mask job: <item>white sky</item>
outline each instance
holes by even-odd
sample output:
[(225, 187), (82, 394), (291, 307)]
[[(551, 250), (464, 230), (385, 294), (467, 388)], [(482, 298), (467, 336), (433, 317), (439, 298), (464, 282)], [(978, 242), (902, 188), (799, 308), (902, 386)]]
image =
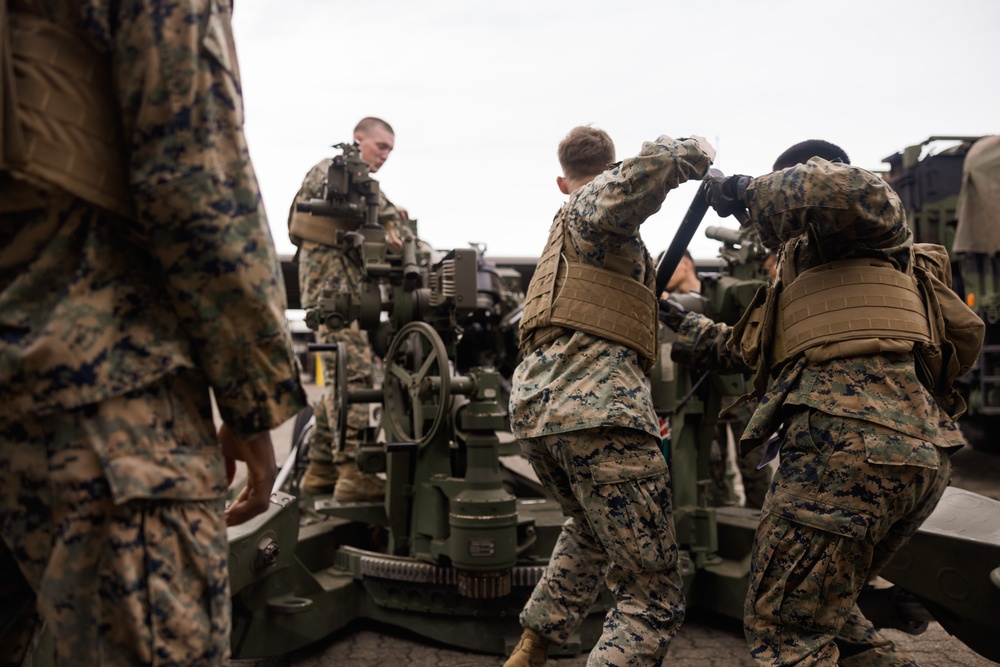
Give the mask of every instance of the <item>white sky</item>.
[[(616, 0), (486, 0), (236, 0), (234, 27), (244, 89), (248, 140), (279, 252), (294, 250), (287, 238), (287, 211), (305, 173), (321, 158), (338, 154), (331, 145), (350, 140), (355, 123), (368, 114), (386, 119), (396, 130), (396, 150), (376, 176), (389, 198), (419, 220), (420, 235), (439, 250), (485, 242), (488, 256), (538, 256), (554, 214), (564, 199), (556, 187), (558, 143), (574, 125), (592, 124), (610, 133), (621, 159), (636, 154), (644, 140), (700, 134), (718, 148), (716, 167), (727, 173), (763, 174), (785, 147), (808, 138), (823, 138), (843, 146), (857, 166), (879, 170), (883, 158), (934, 135), (975, 135), (1000, 133), (1000, 2), (993, 0)], [(689, 182), (670, 194), (661, 211), (642, 225), (642, 236), (653, 255), (667, 247), (697, 187)], [(718, 246), (698, 232), (690, 249), (696, 258), (714, 257)], [(736, 223), (720, 221), (710, 212), (701, 226)]]

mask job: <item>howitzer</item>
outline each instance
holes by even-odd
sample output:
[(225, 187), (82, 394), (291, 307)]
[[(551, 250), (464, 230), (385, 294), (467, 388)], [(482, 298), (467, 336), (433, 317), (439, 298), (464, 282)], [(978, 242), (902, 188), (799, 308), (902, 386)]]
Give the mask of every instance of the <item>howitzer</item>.
[[(345, 406), (357, 402), (381, 404), (381, 439), (361, 444), (357, 461), (362, 471), (386, 475), (386, 497), (377, 503), (348, 503), (297, 494), (295, 480), (307, 439), (301, 427), (267, 514), (230, 531), (233, 601), (233, 656), (261, 657), (281, 654), (319, 639), (359, 618), (401, 626), (424, 636), (471, 650), (505, 654), (521, 634), (517, 616), (547, 563), (564, 519), (557, 504), (539, 495), (537, 486), (501, 465), (500, 458), (520, 454), (506, 421), (507, 374), (513, 367), (516, 343), (513, 319), (521, 299), (483, 257), (482, 247), (458, 248), (435, 260), (411, 238), (399, 253), (388, 252), (380, 228), (364, 227), (341, 235), (341, 241), (358, 251), (364, 277), (361, 291), (328, 290), (306, 317), (313, 327), (341, 328), (354, 322), (371, 333), (385, 362), (381, 388), (355, 391), (346, 389), (340, 351), (333, 352), (341, 371), (333, 373), (339, 413), (336, 428), (343, 437)], [(600, 633), (603, 608), (595, 606), (595, 614), (561, 651), (573, 653), (592, 645)]]
[[(456, 647), (503, 654), (520, 631), (516, 617), (548, 559), (564, 518), (559, 508), (497, 461), (516, 449), (503, 418), (505, 374), (495, 370), (514, 363), (513, 325), (518, 315), (515, 296), (496, 296), (496, 280), (477, 249), (464, 249), (434, 262), (416, 253), (421, 281), (404, 279), (403, 258), (387, 253), (384, 273), (365, 278), (374, 287), (354, 296), (329, 294), (313, 316), (316, 322), (360, 321), (384, 331), (386, 381), (380, 389), (354, 393), (338, 387), (343, 403), (372, 400), (382, 405), (386, 442), (364, 444), (359, 462), (370, 471), (384, 471), (388, 481), (385, 502), (345, 504), (276, 491), (269, 513), (231, 531), (235, 657), (277, 655), (314, 641), (358, 618), (396, 625)], [(743, 376), (719, 376), (669, 364), (668, 351), (652, 376), (655, 408), (673, 427), (666, 449), (671, 463), (681, 567), (689, 604), (740, 619), (746, 592), (750, 549), (760, 515), (755, 509), (720, 505), (709, 488), (709, 453), (723, 399), (744, 393)], [(876, 624), (916, 632), (927, 623), (925, 600), (963, 622), (995, 604), (990, 571), (945, 572), (944, 563), (954, 564), (942, 545), (978, 551), (976, 563), (988, 563), (998, 548), (981, 521), (966, 521), (970, 501), (988, 521), (994, 506), (960, 491), (950, 489), (937, 512), (886, 572), (914, 595), (896, 589), (863, 608)], [(702, 275), (703, 293), (693, 306), (722, 321), (734, 320), (766, 277), (761, 261), (764, 253), (751, 229), (709, 231), (721, 243), (725, 267), (716, 275)], [(580, 631), (561, 652), (588, 650), (598, 636), (609, 598), (601, 597)], [(958, 636), (984, 655), (990, 650), (977, 639), (995, 631), (988, 620)], [(940, 586), (967, 577), (977, 590)], [(954, 597), (976, 598), (977, 612)], [(294, 478), (292, 455), (281, 474)], [(304, 429), (298, 429), (297, 452), (305, 446)], [(944, 526), (927, 530), (941, 518)], [(466, 308), (473, 299), (481, 308)], [(511, 497), (516, 518), (511, 523)]]

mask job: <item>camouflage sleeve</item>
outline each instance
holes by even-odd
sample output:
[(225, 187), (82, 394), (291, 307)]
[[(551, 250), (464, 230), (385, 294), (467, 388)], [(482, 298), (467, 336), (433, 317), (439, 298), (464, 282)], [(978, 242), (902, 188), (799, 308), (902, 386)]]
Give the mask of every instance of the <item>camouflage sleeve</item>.
[[(270, 429), (295, 414), (306, 403), (284, 318), (285, 296), (277, 258), (242, 129), (243, 109), (238, 66), (232, 39), (230, 2), (219, 0), (127, 0), (109, 5), (114, 71), (130, 157), (130, 177), (138, 214), (137, 233), (161, 269), (165, 294), (193, 344), (200, 367), (207, 374), (225, 423), (246, 435)], [(90, 0), (93, 8), (105, 4), (98, 0)]]
[(783, 242), (801, 235), (809, 228), (811, 236), (822, 240), (822, 249), (828, 258), (859, 256), (867, 249), (891, 250), (909, 243), (910, 234), (899, 198), (886, 182), (877, 175), (856, 167), (813, 158), (806, 163), (752, 179), (746, 191), (745, 202), (763, 243), (770, 248), (776, 248)]
[(405, 228), (402, 224), (402, 217), (397, 208), (385, 195), (380, 188), (379, 193), (378, 222), (388, 230), (395, 231), (398, 235)]
[(570, 201), (571, 211), (569, 223), (582, 243), (580, 250), (584, 255), (592, 254), (589, 246), (600, 249), (608, 237), (635, 237), (642, 223), (660, 208), (669, 190), (690, 179), (703, 177), (711, 163), (710, 157), (695, 139), (676, 140), (664, 135), (653, 142), (645, 142), (639, 154), (616, 165), (580, 189)]
[(311, 199), (319, 199), (323, 197), (323, 183), (326, 178), (332, 162), (332, 158), (327, 158), (322, 160), (311, 168), (304, 178), (299, 190), (296, 194), (295, 201), (307, 201)]
[(731, 327), (723, 323), (716, 323), (706, 316), (688, 311), (677, 330), (677, 335), (671, 350), (671, 359), (677, 363), (694, 368), (702, 369), (724, 374), (750, 371), (747, 366), (740, 357), (726, 346)]

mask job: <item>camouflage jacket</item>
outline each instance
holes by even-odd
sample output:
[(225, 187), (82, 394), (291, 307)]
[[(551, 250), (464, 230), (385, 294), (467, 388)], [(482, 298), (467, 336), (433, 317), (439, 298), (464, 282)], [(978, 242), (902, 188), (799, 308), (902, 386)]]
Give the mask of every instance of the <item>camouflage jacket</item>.
[[(526, 438), (604, 426), (625, 426), (659, 437), (660, 432), (648, 385), (636, 352), (624, 345), (574, 330), (526, 356), (514, 372), (510, 406), (512, 429), (517, 438)], [(565, 230), (581, 261), (602, 267), (607, 252), (631, 259), (634, 279), (644, 283), (647, 252), (639, 233), (640, 224), (659, 209), (669, 190), (689, 179), (703, 177), (711, 163), (709, 156), (694, 139), (675, 140), (663, 135), (654, 142), (645, 142), (638, 156), (622, 161), (571, 194), (565, 206), (569, 211)]]
[[(0, 401), (15, 414), (40, 414), (92, 404), (149, 385), (181, 368), (198, 368), (208, 378), (223, 419), (241, 434), (252, 434), (277, 426), (306, 405), (284, 317), (285, 296), (279, 266), (243, 133), (243, 112), (239, 73), (232, 41), (230, 2), (221, 0), (165, 0), (158, 2), (11, 0), (10, 9), (40, 14), (75, 34), (108, 59), (128, 155), (127, 174), (137, 216), (129, 221), (42, 183), (44, 206), (0, 214)], [(29, 188), (0, 174), (1, 187)]]
[[(791, 276), (834, 259), (873, 258), (888, 261), (899, 270), (908, 272), (913, 261), (912, 238), (898, 197), (881, 178), (867, 171), (814, 159), (807, 163), (751, 180), (745, 197), (751, 218), (766, 246), (781, 247), (780, 276)], [(783, 421), (783, 406), (808, 406), (832, 415), (848, 417), (886, 426), (906, 436), (946, 447), (962, 444), (960, 432), (918, 378), (912, 353), (883, 353), (813, 362), (802, 356), (771, 372), (767, 387), (740, 441), (744, 453), (774, 433)], [(674, 360), (694, 366), (732, 372), (761, 364), (761, 359), (740, 359), (737, 342), (730, 338), (730, 327), (690, 312), (682, 321), (673, 350)], [(850, 168), (852, 180), (845, 187), (842, 179), (832, 188), (831, 173)]]

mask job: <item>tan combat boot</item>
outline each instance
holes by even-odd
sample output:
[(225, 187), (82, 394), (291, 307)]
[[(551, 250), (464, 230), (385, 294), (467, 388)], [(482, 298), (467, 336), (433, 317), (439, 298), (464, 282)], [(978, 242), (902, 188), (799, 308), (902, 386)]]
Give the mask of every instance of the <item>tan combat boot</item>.
[(551, 642), (538, 634), (533, 630), (525, 628), (519, 641), (511, 655), (502, 667), (540, 667), (546, 662), (548, 650)]
[(301, 492), (308, 495), (329, 495), (333, 493), (338, 477), (338, 467), (331, 461), (322, 461), (310, 460), (300, 483)]
[(350, 502), (383, 500), (385, 495), (385, 485), (383, 480), (374, 474), (362, 474), (353, 460), (339, 464), (339, 475), (333, 493), (334, 499), (339, 502)]

